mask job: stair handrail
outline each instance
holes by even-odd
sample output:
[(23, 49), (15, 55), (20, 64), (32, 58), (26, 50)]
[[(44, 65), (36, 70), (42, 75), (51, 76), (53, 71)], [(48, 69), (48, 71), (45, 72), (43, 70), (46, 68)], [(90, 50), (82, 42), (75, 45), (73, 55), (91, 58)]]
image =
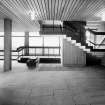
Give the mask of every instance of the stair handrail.
[(105, 44), (103, 44), (105, 40), (105, 38), (103, 38), (103, 39), (98, 47), (99, 48), (102, 44), (105, 45)]
[(87, 40), (88, 41), (92, 44), (96, 46), (105, 46), (105, 44), (100, 43), (102, 44), (97, 44), (91, 41)]
[(21, 46), (16, 49), (18, 53), (19, 52), (22, 51), (24, 48), (24, 46)]

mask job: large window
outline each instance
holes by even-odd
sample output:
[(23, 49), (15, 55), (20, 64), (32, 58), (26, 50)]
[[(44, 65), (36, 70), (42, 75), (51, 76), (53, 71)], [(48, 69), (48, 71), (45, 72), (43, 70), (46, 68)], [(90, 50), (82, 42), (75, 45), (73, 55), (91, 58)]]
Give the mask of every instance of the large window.
[(29, 46), (43, 46), (43, 37), (29, 37)]
[[(43, 37), (29, 37), (29, 46), (31, 46), (42, 47), (43, 45)], [(36, 50), (34, 49), (30, 49), (29, 52), (31, 54), (35, 54), (35, 52), (38, 56), (38, 54), (41, 55), (42, 53), (42, 48), (37, 48)]]
[(4, 59), (4, 54), (3, 49), (4, 51), (4, 32), (0, 32), (0, 59)]
[[(54, 55), (55, 53), (55, 55), (60, 53), (60, 41), (61, 43), (60, 38), (59, 36), (54, 36), (56, 35), (52, 36), (53, 35), (46, 36), (48, 35), (44, 36), (45, 35), (41, 36), (40, 37), (39, 32), (30, 32), (29, 35), (29, 46), (34, 46), (32, 47), (36, 46), (34, 47), (40, 47), (35, 49), (36, 48), (31, 49), (30, 47), (29, 52), (30, 54), (43, 55), (47, 55), (51, 56), (49, 55)], [(11, 36), (12, 42), (12, 58), (15, 59), (17, 58), (18, 53), (16, 51), (17, 48), (21, 46), (24, 46), (25, 42), (25, 33), (23, 32), (12, 32), (12, 38)], [(4, 50), (3, 52), (4, 48), (4, 32), (1, 32), (0, 35), (0, 51), (1, 49), (0, 54), (0, 59), (3, 59), (4, 57)], [(54, 47), (59, 47), (57, 48), (52, 48)]]
[[(29, 50), (30, 54), (32, 54), (36, 53), (38, 55), (54, 55), (59, 54), (60, 50), (60, 37), (58, 36), (41, 36), (37, 37), (39, 36), (35, 37), (36, 36), (32, 37), (29, 37), (29, 46), (31, 46), (40, 47), (36, 49), (31, 49)], [(53, 48), (54, 47), (59, 47), (57, 48)], [(50, 48), (51, 46), (52, 48)]]
[(44, 46), (57, 46), (55, 47), (59, 46), (59, 37), (49, 36), (50, 37), (46, 36), (44, 38)]
[[(60, 47), (60, 42), (59, 37), (53, 36), (45, 36), (44, 39), (44, 46), (47, 47)], [(45, 55), (46, 54), (54, 55), (52, 54), (56, 55), (57, 54), (58, 55), (60, 51), (60, 48), (49, 48), (51, 49), (45, 48), (44, 51)]]
[(18, 47), (23, 46), (24, 46), (24, 40), (25, 36), (24, 32), (12, 32), (12, 50), (16, 50)]

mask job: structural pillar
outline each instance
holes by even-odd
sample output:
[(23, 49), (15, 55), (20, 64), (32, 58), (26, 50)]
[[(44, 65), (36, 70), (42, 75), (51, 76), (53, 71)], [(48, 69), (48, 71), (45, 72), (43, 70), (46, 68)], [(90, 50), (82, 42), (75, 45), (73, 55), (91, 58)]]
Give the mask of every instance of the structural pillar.
[(12, 44), (11, 38), (12, 26), (12, 20), (8, 19), (4, 19), (4, 71), (10, 71), (12, 68), (11, 53), (11, 50), (12, 46), (11, 48)]
[(29, 47), (28, 49), (29, 45), (29, 32), (25, 32), (25, 45), (26, 49), (24, 50), (24, 54), (28, 56), (29, 54)]

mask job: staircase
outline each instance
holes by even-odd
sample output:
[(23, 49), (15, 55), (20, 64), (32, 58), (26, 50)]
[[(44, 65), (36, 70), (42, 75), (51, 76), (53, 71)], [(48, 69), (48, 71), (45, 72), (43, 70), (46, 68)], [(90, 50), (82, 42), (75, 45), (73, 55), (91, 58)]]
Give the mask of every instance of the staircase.
[(75, 40), (72, 39), (74, 38), (68, 37), (64, 38), (69, 42), (70, 42), (74, 45), (78, 47), (78, 48), (83, 50), (86, 54), (86, 65), (100, 65), (103, 57), (105, 56), (105, 49), (94, 49), (93, 46), (89, 46), (87, 42), (86, 45), (81, 45), (83, 44), (79, 43)]

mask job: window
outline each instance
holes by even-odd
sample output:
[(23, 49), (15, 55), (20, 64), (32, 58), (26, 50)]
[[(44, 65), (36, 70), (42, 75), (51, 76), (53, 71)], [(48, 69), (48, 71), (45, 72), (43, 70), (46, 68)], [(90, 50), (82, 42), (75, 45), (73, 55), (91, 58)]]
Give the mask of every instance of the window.
[(18, 47), (23, 46), (24, 46), (24, 37), (12, 37), (12, 50), (16, 50)]
[(29, 46), (43, 46), (43, 37), (29, 37)]
[(48, 36), (44, 37), (44, 46), (54, 46), (58, 47), (59, 45), (59, 37), (51, 37), (53, 36), (47, 37)]

